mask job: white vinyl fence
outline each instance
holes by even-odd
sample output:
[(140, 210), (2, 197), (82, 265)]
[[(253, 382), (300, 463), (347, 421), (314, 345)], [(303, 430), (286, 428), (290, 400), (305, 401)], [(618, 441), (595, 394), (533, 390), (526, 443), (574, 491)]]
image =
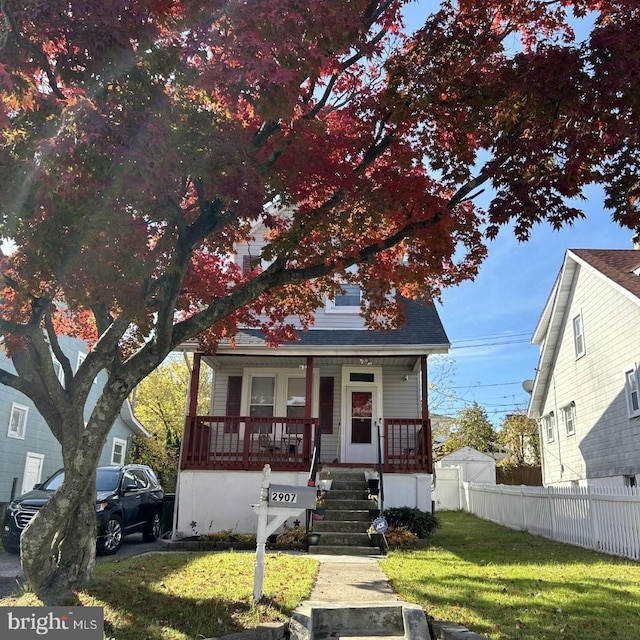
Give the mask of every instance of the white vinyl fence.
[(517, 486), (471, 483), (463, 482), (460, 494), (460, 508), (483, 518), (511, 528), (525, 531), (555, 540), (635, 560), (640, 560), (640, 492), (638, 488), (611, 487), (565, 488)]

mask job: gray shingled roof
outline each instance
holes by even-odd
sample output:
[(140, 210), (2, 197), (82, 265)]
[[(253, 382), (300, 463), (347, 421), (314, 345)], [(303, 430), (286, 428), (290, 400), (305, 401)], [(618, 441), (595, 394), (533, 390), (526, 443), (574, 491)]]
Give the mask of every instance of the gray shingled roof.
[[(393, 346), (426, 345), (442, 347), (448, 347), (450, 343), (434, 305), (412, 300), (403, 300), (406, 319), (405, 324), (397, 329), (386, 331), (380, 331), (357, 329), (336, 329), (332, 330), (312, 329), (299, 334), (300, 340), (282, 345), (310, 346), (340, 346), (344, 347), (353, 346), (365, 346), (376, 347)], [(236, 347), (255, 345), (264, 340), (264, 334), (258, 329), (242, 329), (235, 337)]]

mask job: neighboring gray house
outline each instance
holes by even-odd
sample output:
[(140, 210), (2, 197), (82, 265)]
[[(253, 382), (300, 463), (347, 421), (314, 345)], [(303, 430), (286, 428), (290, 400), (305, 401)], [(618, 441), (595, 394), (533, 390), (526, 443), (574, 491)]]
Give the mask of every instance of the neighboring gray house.
[(533, 342), (540, 345), (540, 359), (533, 387), (528, 414), (540, 422), (542, 477), (544, 486), (636, 486), (640, 472), (640, 250), (569, 250), (534, 334)]
[[(300, 335), (300, 340), (271, 348), (259, 330), (241, 329), (233, 343), (223, 342), (214, 353), (198, 353), (194, 344), (194, 365), (178, 483), (177, 534), (190, 535), (195, 528), (201, 533), (230, 529), (241, 533), (255, 531), (256, 518), (250, 506), (259, 499), (263, 466), (270, 464), (273, 483), (306, 487), (314, 454), (322, 464), (337, 468), (377, 468), (379, 451), (384, 472), (385, 506), (412, 506), (431, 511), (432, 459), (431, 424), (428, 411), (427, 356), (448, 352), (449, 343), (435, 306), (403, 299), (407, 324), (393, 331), (380, 332), (367, 329), (360, 313), (360, 289), (348, 284), (343, 293), (317, 310), (313, 327)], [(211, 415), (197, 415), (198, 369), (206, 364), (213, 370)], [(239, 247), (236, 259), (244, 266), (249, 256), (260, 255), (259, 240), (257, 245)]]
[[(42, 416), (37, 411), (32, 402), (21, 393), (7, 386), (0, 386), (0, 503), (6, 505), (14, 495), (18, 495), (28, 490), (62, 467), (61, 449)], [(103, 465), (124, 463), (132, 435), (149, 435), (133, 414), (131, 406), (127, 400), (110, 432), (99, 462)], [(81, 340), (62, 336), (60, 340), (61, 347), (72, 363), (80, 364), (86, 353), (86, 344)], [(90, 393), (85, 412), (87, 419), (98, 397), (103, 381), (100, 373), (94, 382), (94, 390)], [(0, 367), (14, 371), (11, 361), (0, 352)]]

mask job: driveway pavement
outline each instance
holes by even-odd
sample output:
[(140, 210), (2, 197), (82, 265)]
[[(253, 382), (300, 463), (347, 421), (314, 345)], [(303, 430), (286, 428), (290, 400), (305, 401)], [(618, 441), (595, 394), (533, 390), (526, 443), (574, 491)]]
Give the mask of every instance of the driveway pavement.
[[(23, 579), (19, 556), (0, 551), (0, 599), (11, 595), (17, 591)], [(143, 541), (142, 534), (132, 534), (124, 539), (122, 546), (116, 554), (112, 556), (98, 556), (97, 562), (106, 562), (161, 549), (159, 542), (148, 543)]]

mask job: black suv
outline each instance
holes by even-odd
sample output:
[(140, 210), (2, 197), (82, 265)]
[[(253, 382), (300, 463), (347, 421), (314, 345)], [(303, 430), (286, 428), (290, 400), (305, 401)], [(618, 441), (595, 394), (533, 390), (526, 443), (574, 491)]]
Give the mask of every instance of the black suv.
[[(97, 499), (96, 505), (97, 521), (97, 552), (108, 555), (116, 553), (120, 547), (124, 536), (133, 533), (142, 532), (145, 541), (156, 541), (160, 535), (164, 492), (152, 469), (144, 465), (131, 464), (122, 466), (108, 466), (98, 467), (96, 477)], [(64, 478), (64, 470), (59, 470), (43, 483), (35, 486), (33, 490), (14, 499), (6, 509), (3, 526), (2, 541), (5, 550), (11, 553), (20, 554), (20, 534), (34, 515), (51, 497), (61, 484)]]

